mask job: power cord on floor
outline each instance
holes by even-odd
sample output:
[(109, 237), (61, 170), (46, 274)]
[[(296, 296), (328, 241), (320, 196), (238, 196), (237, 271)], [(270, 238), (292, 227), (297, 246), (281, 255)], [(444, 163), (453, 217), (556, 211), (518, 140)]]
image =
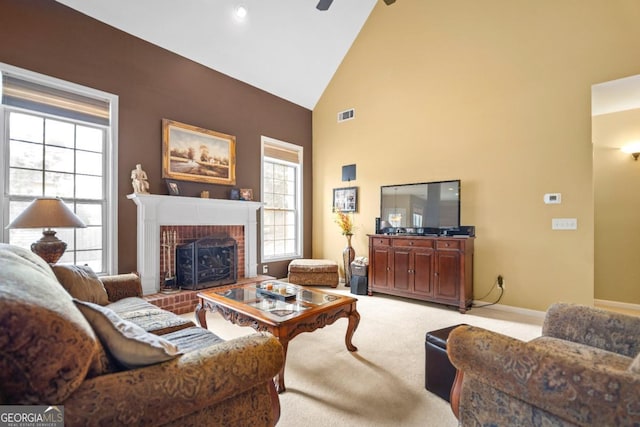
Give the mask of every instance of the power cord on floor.
[(496, 280), (493, 285), (490, 289), (485, 295), (480, 298), (480, 300), (483, 300), (493, 292), (494, 288), (499, 287), (497, 288), (501, 291), (496, 301), (489, 303), (482, 304), (478, 305), (474, 303), (471, 307), (478, 308), (486, 307), (497, 304), (501, 299), (504, 293), (504, 289), (502, 286), (498, 286), (498, 281)]

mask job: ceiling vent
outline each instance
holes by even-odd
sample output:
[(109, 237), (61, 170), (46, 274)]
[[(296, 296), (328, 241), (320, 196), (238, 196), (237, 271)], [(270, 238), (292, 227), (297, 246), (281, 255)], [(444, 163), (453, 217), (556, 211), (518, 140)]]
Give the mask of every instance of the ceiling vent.
[(353, 119), (355, 118), (355, 109), (352, 108), (338, 113), (337, 118), (338, 123)]

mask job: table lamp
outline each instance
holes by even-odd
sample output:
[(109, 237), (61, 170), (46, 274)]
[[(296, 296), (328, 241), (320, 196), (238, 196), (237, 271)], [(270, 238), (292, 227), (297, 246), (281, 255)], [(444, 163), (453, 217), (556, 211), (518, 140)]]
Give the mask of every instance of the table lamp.
[(32, 202), (28, 207), (9, 224), (6, 228), (10, 229), (21, 228), (45, 228), (42, 238), (31, 245), (31, 250), (49, 263), (53, 264), (57, 262), (66, 250), (67, 244), (56, 237), (56, 231), (52, 230), (51, 227), (62, 228), (85, 228), (86, 226), (83, 221), (72, 212), (60, 198), (56, 197), (39, 197)]

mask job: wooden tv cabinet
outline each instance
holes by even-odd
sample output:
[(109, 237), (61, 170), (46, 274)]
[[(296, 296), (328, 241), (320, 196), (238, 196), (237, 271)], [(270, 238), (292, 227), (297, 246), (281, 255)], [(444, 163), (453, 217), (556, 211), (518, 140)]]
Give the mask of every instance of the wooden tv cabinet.
[(405, 297), (454, 306), (463, 314), (471, 307), (473, 299), (473, 271), (474, 237), (437, 237), (414, 235), (369, 235), (369, 295), (375, 292)]

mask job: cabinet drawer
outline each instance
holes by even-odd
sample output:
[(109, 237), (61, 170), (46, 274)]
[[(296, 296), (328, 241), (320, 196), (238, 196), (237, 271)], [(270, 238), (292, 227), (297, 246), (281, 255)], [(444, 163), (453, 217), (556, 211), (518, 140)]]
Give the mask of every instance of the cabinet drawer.
[(389, 238), (384, 238), (374, 237), (376, 238), (372, 238), (372, 245), (375, 246), (388, 246), (390, 245)]
[(439, 249), (460, 249), (461, 247), (461, 242), (457, 240), (438, 240), (436, 244), (436, 248)]
[(392, 245), (395, 247), (410, 247), (429, 248), (433, 248), (433, 240), (413, 239), (394, 239)]

